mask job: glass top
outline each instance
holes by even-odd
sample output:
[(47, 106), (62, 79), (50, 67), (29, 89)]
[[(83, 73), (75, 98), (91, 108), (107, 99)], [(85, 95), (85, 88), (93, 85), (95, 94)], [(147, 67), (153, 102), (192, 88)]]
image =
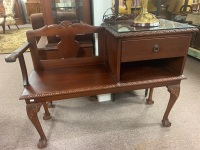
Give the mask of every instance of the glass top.
[(131, 26), (132, 22), (131, 20), (121, 21), (117, 21), (106, 25), (108, 26), (114, 30), (115, 31), (119, 33), (130, 32), (135, 32), (146, 31), (161, 30), (178, 29), (190, 28), (194, 28), (195, 26), (190, 25), (177, 22), (167, 20), (163, 19), (159, 19), (160, 25), (156, 27), (135, 27)]

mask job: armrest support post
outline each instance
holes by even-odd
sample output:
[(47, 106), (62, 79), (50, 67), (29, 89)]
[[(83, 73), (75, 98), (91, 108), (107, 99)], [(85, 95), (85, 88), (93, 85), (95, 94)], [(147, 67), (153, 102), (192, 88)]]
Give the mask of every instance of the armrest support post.
[(27, 70), (24, 58), (23, 54), (18, 57), (20, 65), (22, 75), (23, 81), (23, 85), (25, 86), (29, 85), (28, 77)]
[(22, 74), (23, 81), (23, 85), (25, 86), (29, 85), (27, 70), (23, 54), (29, 47), (30, 45), (30, 43), (26, 42), (26, 43), (16, 50), (9, 55), (5, 58), (5, 61), (9, 63), (10, 62), (15, 62), (18, 57), (19, 61), (19, 62)]

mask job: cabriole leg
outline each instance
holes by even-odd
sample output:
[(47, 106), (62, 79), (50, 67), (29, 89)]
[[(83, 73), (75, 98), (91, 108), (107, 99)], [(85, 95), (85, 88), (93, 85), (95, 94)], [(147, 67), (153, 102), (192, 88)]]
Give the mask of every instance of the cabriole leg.
[(168, 90), (169, 94), (170, 92), (170, 97), (167, 108), (163, 117), (162, 123), (164, 125), (162, 126), (169, 127), (171, 126), (171, 123), (168, 118), (170, 112), (180, 93), (180, 85), (169, 85), (171, 86), (167, 86)]
[(31, 104), (27, 104), (26, 108), (27, 110), (27, 114), (30, 120), (33, 124), (38, 132), (40, 136), (40, 139), (37, 145), (38, 147), (38, 148), (42, 149), (40, 148), (45, 148), (47, 144), (47, 140), (43, 130), (39, 121), (37, 113), (39, 112), (40, 108), (42, 105), (42, 103), (29, 103)]
[(51, 117), (49, 110), (48, 111), (48, 106), (46, 102), (42, 102), (45, 112), (43, 118), (45, 120), (49, 120)]

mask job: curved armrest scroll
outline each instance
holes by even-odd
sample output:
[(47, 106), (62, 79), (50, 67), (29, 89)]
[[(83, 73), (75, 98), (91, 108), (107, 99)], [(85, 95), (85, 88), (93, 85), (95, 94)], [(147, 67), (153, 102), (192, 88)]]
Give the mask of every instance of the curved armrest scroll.
[(18, 57), (19, 59), (20, 54), (21, 55), (29, 48), (30, 44), (31, 43), (27, 42), (25, 43), (20, 47), (16, 50), (7, 56), (5, 59), (6, 62), (15, 62)]

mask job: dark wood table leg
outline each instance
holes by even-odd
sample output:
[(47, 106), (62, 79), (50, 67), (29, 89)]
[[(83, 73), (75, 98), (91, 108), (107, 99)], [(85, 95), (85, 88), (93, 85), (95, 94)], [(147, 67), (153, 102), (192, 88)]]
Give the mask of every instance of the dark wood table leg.
[(45, 112), (43, 118), (45, 120), (49, 120), (51, 117), (50, 113), (48, 109), (48, 104), (46, 102), (42, 102)]
[(150, 105), (154, 104), (154, 101), (152, 100), (153, 92), (154, 88), (150, 88), (149, 96), (147, 100), (146, 101), (147, 104)]
[(39, 121), (37, 113), (39, 112), (40, 108), (42, 105), (42, 103), (30, 103), (26, 105), (27, 113), (28, 116), (33, 125), (34, 125), (40, 136), (40, 139), (37, 145), (39, 149), (45, 148), (47, 144), (47, 140), (43, 130)]
[(167, 86), (168, 90), (169, 94), (170, 92), (170, 97), (167, 108), (163, 117), (162, 123), (164, 127), (170, 127), (171, 125), (171, 123), (168, 118), (169, 114), (171, 110), (179, 95), (180, 91), (180, 85), (169, 85), (171, 86)]
[(89, 100), (92, 101), (98, 101), (97, 96), (95, 94), (94, 96), (90, 96)]
[(115, 93), (111, 93), (111, 101), (114, 102), (115, 102), (116, 98), (115, 97)]
[(149, 92), (149, 88), (148, 88), (146, 89), (145, 90), (145, 96), (146, 98)]
[(50, 101), (48, 102), (47, 103), (48, 108), (55, 108), (55, 104), (54, 106), (52, 101)]

